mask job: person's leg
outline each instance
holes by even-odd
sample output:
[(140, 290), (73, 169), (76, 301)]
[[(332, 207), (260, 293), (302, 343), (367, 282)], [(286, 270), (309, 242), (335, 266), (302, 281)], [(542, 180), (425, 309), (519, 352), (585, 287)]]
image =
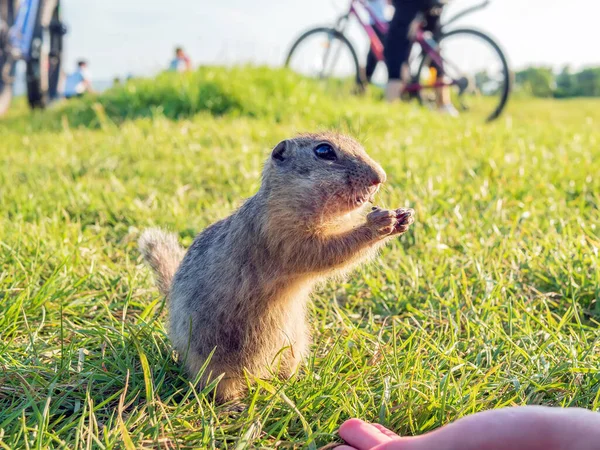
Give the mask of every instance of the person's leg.
[(371, 48), (367, 56), (367, 59), (365, 67), (365, 78), (368, 83), (370, 83), (378, 61), (375, 55), (372, 50)]
[(386, 39), (384, 53), (386, 64), (388, 68), (388, 83), (386, 87), (386, 101), (393, 101), (399, 98), (403, 87), (403, 81), (407, 82), (408, 68), (407, 64), (411, 48), (411, 43), (408, 36), (410, 25), (420, 11), (424, 9), (425, 0), (394, 0), (395, 12), (389, 26), (389, 30)]

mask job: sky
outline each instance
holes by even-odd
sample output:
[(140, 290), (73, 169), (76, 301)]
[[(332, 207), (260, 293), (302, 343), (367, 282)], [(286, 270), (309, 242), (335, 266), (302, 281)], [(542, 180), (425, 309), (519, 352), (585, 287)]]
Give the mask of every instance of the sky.
[[(68, 71), (78, 58), (87, 58), (94, 77), (107, 79), (128, 74), (149, 75), (167, 67), (175, 45), (183, 45), (195, 64), (230, 64), (251, 62), (276, 66), (281, 65), (288, 48), (301, 31), (318, 24), (329, 24), (348, 7), (349, 0), (171, 0), (167, 2), (151, 0), (61, 0), (63, 17), (69, 28), (66, 45)], [(462, 20), (461, 24), (474, 26), (490, 33), (501, 44), (512, 66), (517, 68), (532, 64), (551, 65), (558, 68), (568, 63), (575, 68), (593, 64), (600, 65), (600, 50), (598, 46), (598, 19), (600, 15), (600, 0), (493, 0), (489, 7)], [(355, 26), (351, 37), (361, 53), (366, 51), (366, 36)], [(474, 0), (455, 0), (448, 8), (448, 14), (471, 4)]]

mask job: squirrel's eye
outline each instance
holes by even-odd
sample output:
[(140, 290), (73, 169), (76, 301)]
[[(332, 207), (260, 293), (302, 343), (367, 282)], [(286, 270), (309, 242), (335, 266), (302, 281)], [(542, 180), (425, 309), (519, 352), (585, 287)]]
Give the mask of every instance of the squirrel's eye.
[(333, 148), (330, 144), (323, 143), (323, 144), (318, 145), (314, 150), (315, 155), (319, 158), (327, 160), (332, 161), (337, 159), (337, 156)]

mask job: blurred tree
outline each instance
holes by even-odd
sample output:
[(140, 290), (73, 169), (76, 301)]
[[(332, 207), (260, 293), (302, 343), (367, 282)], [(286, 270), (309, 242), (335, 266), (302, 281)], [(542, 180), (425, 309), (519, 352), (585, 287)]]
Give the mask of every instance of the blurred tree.
[(551, 68), (547, 67), (530, 67), (516, 73), (515, 78), (516, 83), (526, 92), (536, 97), (552, 97), (555, 89), (554, 75)]
[(596, 97), (600, 96), (600, 67), (596, 67), (594, 68), (587, 68), (576, 74), (575, 73), (576, 83), (577, 95), (581, 96), (592, 97)]
[(556, 78), (556, 89), (553, 95), (558, 98), (562, 98), (571, 97), (576, 95), (576, 80), (569, 65), (565, 65)]
[[(563, 67), (559, 73), (555, 75), (550, 67), (529, 67), (515, 73), (515, 81), (518, 88), (530, 95), (538, 97), (553, 97), (557, 98), (580, 97), (600, 97), (600, 67), (590, 67), (574, 73), (568, 65)], [(477, 84), (483, 80), (483, 72), (476, 75)]]

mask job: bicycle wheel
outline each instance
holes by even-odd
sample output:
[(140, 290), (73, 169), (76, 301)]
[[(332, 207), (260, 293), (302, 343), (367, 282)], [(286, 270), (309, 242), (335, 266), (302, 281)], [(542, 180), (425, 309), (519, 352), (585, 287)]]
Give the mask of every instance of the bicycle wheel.
[[(489, 122), (499, 117), (506, 105), (511, 87), (509, 66), (501, 48), (487, 35), (477, 30), (471, 29), (457, 29), (442, 34), (438, 40), (440, 53), (443, 63), (443, 80), (455, 82), (451, 93), (451, 99), (459, 112), (475, 116), (480, 116)], [(436, 100), (434, 89), (427, 88), (436, 78), (440, 80), (440, 69), (427, 54), (421, 59), (415, 78), (425, 88), (421, 89), (419, 99), (425, 104), (430, 104)]]
[(64, 32), (60, 19), (59, 0), (41, 0), (32, 41), (30, 57), (27, 62), (27, 89), (29, 105), (33, 108), (44, 108), (51, 101), (58, 97), (58, 88), (60, 77), (60, 71), (62, 59), (62, 44)]
[(358, 60), (355, 50), (347, 38), (340, 32), (332, 28), (321, 27), (309, 30), (300, 36), (293, 44), (286, 58), (285, 66), (297, 73), (315, 79), (324, 80), (329, 88), (333, 88), (350, 91), (363, 86)]
[(0, 116), (4, 115), (7, 111), (11, 103), (13, 92), (13, 86), (15, 74), (15, 62), (11, 54), (10, 50), (8, 34), (9, 28), (14, 24), (15, 5), (12, 0), (0, 1)]

